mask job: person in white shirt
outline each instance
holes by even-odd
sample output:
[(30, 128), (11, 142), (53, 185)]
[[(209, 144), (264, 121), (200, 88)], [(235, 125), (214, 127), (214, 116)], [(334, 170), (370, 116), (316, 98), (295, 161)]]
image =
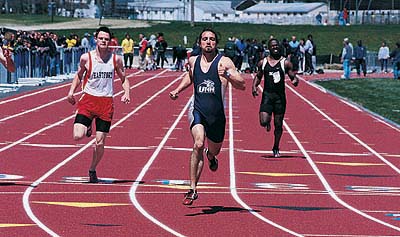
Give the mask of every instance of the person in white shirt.
[(387, 67), (389, 56), (390, 58), (389, 51), (390, 53), (389, 48), (384, 41), (382, 44), (380, 48), (379, 47), (378, 58), (379, 62), (380, 60), (381, 66), (381, 72), (385, 72), (386, 73), (388, 72)]

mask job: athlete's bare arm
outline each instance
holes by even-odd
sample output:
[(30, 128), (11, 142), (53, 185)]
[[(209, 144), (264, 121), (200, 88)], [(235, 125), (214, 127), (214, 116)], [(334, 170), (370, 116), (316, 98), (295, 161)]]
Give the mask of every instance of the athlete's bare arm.
[(285, 70), (291, 81), (294, 86), (297, 86), (299, 82), (299, 80), (296, 74), (293, 70), (293, 66), (291, 62), (289, 60), (285, 60)]
[(219, 76), (224, 78), (228, 80), (227, 81), (231, 83), (234, 88), (242, 90), (245, 90), (245, 81), (241, 76), (239, 72), (237, 71), (235, 66), (230, 58), (223, 56), (222, 57), (219, 62), (218, 68), (218, 72)]
[(170, 98), (174, 100), (178, 98), (179, 93), (184, 90), (192, 84), (193, 80), (192, 76), (193, 74), (193, 70), (195, 61), (197, 57), (195, 56), (191, 57), (190, 56), (188, 64), (189, 72), (185, 74), (185, 75), (176, 89), (175, 89), (169, 93), (170, 97)]
[(72, 104), (73, 106), (76, 102), (76, 101), (73, 94), (74, 94), (75, 91), (80, 84), (84, 74), (87, 70), (88, 57), (88, 53), (86, 53), (81, 56), (80, 61), (78, 68), (78, 70), (71, 84), (71, 86), (68, 94), (67, 97), (68, 102)]
[(14, 62), (11, 57), (11, 51), (7, 49), (2, 49), (0, 46), (0, 60), (1, 64), (3, 64), (7, 71), (8, 70), (10, 72), (15, 72), (15, 66)]
[(258, 87), (262, 79), (263, 75), (263, 68), (262, 70), (263, 59), (259, 61), (257, 65), (258, 69), (257, 73), (253, 79), (252, 89), (252, 93), (253, 97), (259, 96), (258, 95)]
[(122, 85), (124, 92), (123, 96), (121, 97), (121, 101), (126, 104), (130, 103), (130, 85), (129, 81), (126, 77), (126, 76), (123, 64), (122, 57), (118, 56), (117, 55), (116, 61), (116, 65), (115, 70), (121, 80)]

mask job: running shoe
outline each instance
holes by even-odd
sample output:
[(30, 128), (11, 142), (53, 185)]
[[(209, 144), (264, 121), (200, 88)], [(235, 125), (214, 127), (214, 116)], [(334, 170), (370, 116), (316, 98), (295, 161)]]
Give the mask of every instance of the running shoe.
[(98, 183), (99, 181), (97, 177), (96, 171), (90, 171), (89, 169), (89, 183)]
[(197, 191), (195, 191), (192, 189), (190, 189), (185, 195), (185, 197), (183, 201), (183, 205), (192, 205), (193, 201), (197, 199), (198, 197)]
[(207, 147), (205, 150), (206, 156), (209, 162), (209, 169), (214, 172), (217, 171), (218, 167), (218, 160), (214, 155), (213, 159), (209, 160), (211, 159), (208, 159), (208, 155), (209, 151)]
[(280, 153), (278, 148), (274, 148), (273, 150), (272, 148), (273, 155), (275, 158), (279, 158), (280, 157)]
[(86, 135), (86, 137), (91, 137), (92, 133), (92, 127), (90, 124), (87, 128)]

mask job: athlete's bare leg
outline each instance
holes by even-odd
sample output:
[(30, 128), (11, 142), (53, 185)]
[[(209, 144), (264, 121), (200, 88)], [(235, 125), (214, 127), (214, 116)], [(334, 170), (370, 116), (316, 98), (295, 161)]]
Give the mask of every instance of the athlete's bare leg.
[(204, 126), (200, 124), (196, 124), (198, 125), (193, 126), (191, 130), (194, 143), (193, 149), (191, 154), (190, 165), (190, 183), (191, 189), (196, 190), (196, 187), (201, 175), (204, 164), (203, 154), (205, 137)]
[(73, 138), (75, 141), (79, 141), (80, 140), (84, 137), (86, 136), (87, 130), (89, 128), (84, 125), (79, 123), (75, 123), (73, 129)]
[(96, 133), (96, 140), (95, 147), (94, 147), (92, 160), (89, 171), (95, 171), (98, 164), (102, 158), (104, 153), (104, 149), (105, 141), (107, 133), (106, 133), (98, 131)]
[(267, 132), (269, 132), (271, 129), (271, 123), (272, 115), (267, 113), (268, 112), (261, 112), (259, 113), (260, 125), (263, 127), (265, 127)]
[(272, 148), (277, 149), (279, 149), (280, 140), (283, 132), (283, 122), (284, 114), (274, 114), (274, 147)]
[(210, 160), (211, 160), (220, 153), (221, 148), (222, 146), (222, 142), (220, 143), (216, 143), (212, 141), (209, 139), (207, 139), (208, 153), (207, 152), (208, 157), (206, 157)]

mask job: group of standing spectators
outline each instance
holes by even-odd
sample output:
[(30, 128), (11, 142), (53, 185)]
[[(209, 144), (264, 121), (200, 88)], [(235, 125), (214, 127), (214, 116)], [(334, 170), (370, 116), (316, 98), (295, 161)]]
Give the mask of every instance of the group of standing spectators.
[[(246, 40), (229, 37), (224, 47), (224, 55), (230, 58), (234, 63), (238, 70), (242, 71), (242, 64), (247, 61), (249, 67), (244, 70), (247, 72), (257, 72), (257, 63), (269, 54), (265, 40), (259, 42), (255, 39), (248, 39)], [(293, 65), (293, 69), (299, 74), (308, 73), (306, 74), (311, 74), (315, 73), (316, 63), (316, 46), (313, 40), (313, 36), (309, 34), (306, 39), (303, 38), (299, 40), (293, 35), (290, 41), (283, 39), (280, 46), (282, 56), (288, 58)], [(269, 37), (273, 39), (273, 36)]]
[[(358, 77), (362, 72), (364, 77), (366, 76), (367, 72), (366, 57), (367, 59), (367, 48), (362, 44), (362, 40), (358, 40), (355, 48), (352, 44), (348, 38), (343, 39), (343, 47), (340, 58), (343, 65), (343, 72), (342, 79), (349, 79), (351, 71), (351, 63), (354, 62)], [(385, 41), (381, 45), (378, 52), (378, 59), (380, 63), (380, 71), (388, 74), (388, 68), (389, 60), (392, 60), (393, 65), (393, 69), (394, 79), (399, 79), (400, 73), (399, 71), (400, 67), (400, 42), (396, 43), (396, 47), (391, 53)]]
[[(151, 35), (149, 39), (143, 34), (139, 34), (138, 42), (139, 58), (139, 64), (138, 69), (144, 70), (154, 70), (158, 68), (164, 68), (164, 62), (168, 62), (165, 54), (167, 50), (168, 44), (164, 38), (164, 34), (160, 32), (156, 35)], [(129, 33), (126, 33), (124, 38), (121, 43), (122, 50), (124, 58), (124, 64), (125, 68), (132, 68), (133, 63), (134, 49), (135, 43), (131, 37)]]
[[(77, 34), (71, 34), (68, 36), (63, 35), (61, 36), (53, 32), (24, 31), (20, 30), (13, 33), (7, 31), (8, 37), (5, 37), (5, 34), (1, 34), (1, 38), (0, 43), (2, 47), (6, 48), (13, 53), (18, 73), (22, 74), (18, 76), (24, 76), (24, 74), (37, 77), (54, 76), (63, 73), (70, 73), (73, 69), (71, 65), (73, 61), (72, 50), (77, 49), (83, 52), (87, 52), (90, 48), (95, 46), (95, 38), (86, 32), (81, 39)], [(22, 69), (26, 70), (29, 61), (32, 66), (29, 72), (21, 72)]]

